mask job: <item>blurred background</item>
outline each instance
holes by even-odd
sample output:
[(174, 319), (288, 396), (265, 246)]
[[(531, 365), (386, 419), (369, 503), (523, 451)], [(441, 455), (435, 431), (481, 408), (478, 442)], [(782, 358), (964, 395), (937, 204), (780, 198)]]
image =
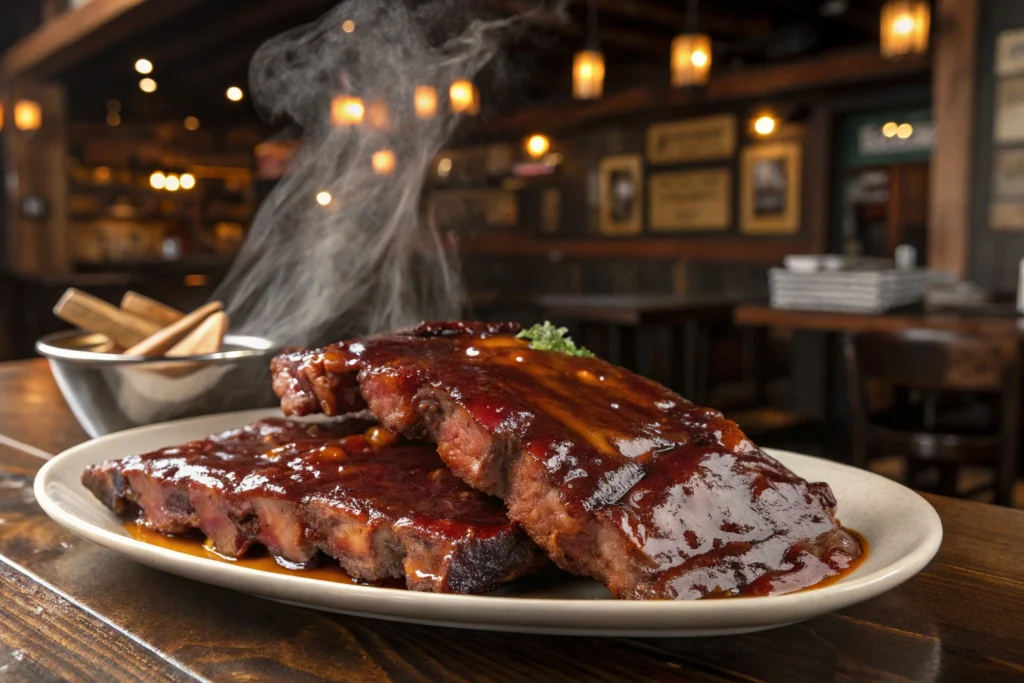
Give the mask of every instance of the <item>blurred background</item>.
[[(463, 115), (451, 139), (430, 163), (421, 205), (461, 261), (467, 318), (558, 321), (598, 354), (658, 379), (692, 399), (725, 410), (761, 442), (868, 461), (876, 446), (868, 398), (880, 396), (888, 427), (933, 435), (927, 448), (889, 446), (871, 466), (897, 477), (922, 476), (920, 486), (970, 494), (980, 484), (995, 484), (986, 494), (1011, 503), (1020, 435), (1007, 430), (1019, 420), (1018, 382), (1000, 383), (1020, 368), (1014, 346), (996, 382), (919, 387), (906, 378), (878, 377), (900, 386), (887, 394), (865, 383), (872, 360), (852, 340), (861, 333), (986, 335), (1017, 343), (1017, 296), (1024, 246), (1024, 4), (1016, 0), (577, 0), (549, 4), (517, 0), (464, 0), (465, 11), (490, 19), (523, 15), (498, 61), (472, 78), (410, 92), (421, 120), (449, 110)], [(249, 60), (266, 39), (319, 17), (336, 3), (310, 0), (23, 0), (0, 7), (0, 156), (6, 181), (0, 211), (0, 361), (31, 357), (36, 338), (65, 326), (50, 311), (66, 287), (76, 287), (116, 303), (129, 288), (186, 311), (207, 300), (228, 271), (260, 204), (287, 171), (304, 132), (288, 119), (269, 123), (258, 115), (249, 90)], [(332, 126), (382, 125), (388, 110), (356, 93), (340, 93), (329, 103)], [(996, 450), (970, 463), (977, 451), (933, 436), (948, 435), (955, 425), (995, 424)], [(365, 173), (387, 176), (401, 171), (403, 158), (381, 148)], [(920, 375), (951, 377), (952, 340)], [(335, 30), (354, 35), (367, 27), (346, 19)], [(327, 208), (334, 199), (325, 189), (308, 199)]]

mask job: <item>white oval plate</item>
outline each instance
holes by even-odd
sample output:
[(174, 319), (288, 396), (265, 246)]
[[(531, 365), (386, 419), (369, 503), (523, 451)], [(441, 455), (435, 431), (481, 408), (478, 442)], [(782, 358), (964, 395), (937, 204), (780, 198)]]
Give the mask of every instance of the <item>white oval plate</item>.
[(141, 563), (185, 577), (292, 604), (360, 616), (451, 627), (549, 634), (651, 637), (704, 636), (748, 632), (795, 623), (872, 598), (908, 580), (927, 565), (939, 548), (943, 532), (937, 513), (923, 498), (901, 485), (869, 472), (817, 458), (778, 451), (769, 452), (793, 471), (811, 481), (827, 481), (837, 497), (841, 522), (863, 534), (870, 543), (870, 555), (853, 573), (828, 587), (781, 596), (691, 601), (616, 601), (599, 584), (585, 579), (571, 580), (548, 589), (512, 585), (483, 596), (447, 595), (343, 584), (296, 576), (281, 575), (184, 554), (132, 539), (122, 527), (122, 522), (91, 495), (80, 482), (81, 471), (93, 463), (199, 439), (279, 412), (259, 410), (220, 414), (142, 427), (100, 437), (65, 451), (42, 467), (35, 481), (35, 494), (45, 513), (71, 532)]

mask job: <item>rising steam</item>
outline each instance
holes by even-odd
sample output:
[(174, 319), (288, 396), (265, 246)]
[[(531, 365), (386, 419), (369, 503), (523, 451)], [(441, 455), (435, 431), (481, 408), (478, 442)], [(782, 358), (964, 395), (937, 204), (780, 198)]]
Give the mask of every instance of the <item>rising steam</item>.
[[(256, 106), (268, 120), (290, 119), (303, 128), (303, 142), (288, 171), (260, 207), (242, 249), (217, 295), (226, 301), (237, 331), (268, 336), (280, 342), (307, 344), (323, 341), (324, 335), (368, 333), (410, 324), (418, 320), (451, 318), (460, 314), (463, 293), (455, 254), (435, 227), (424, 220), (420, 196), (434, 157), (451, 137), (459, 118), (446, 107), (448, 87), (454, 79), (471, 79), (492, 59), (518, 19), (485, 20), (466, 16), (475, 3), (461, 0), (433, 0), (412, 5), (402, 0), (349, 0), (314, 22), (271, 39), (256, 52), (250, 66), (250, 86)], [(366, 103), (385, 102), (390, 121), (378, 127), (368, 120), (357, 126), (331, 125), (331, 99), (338, 94), (358, 96)], [(435, 117), (418, 119), (413, 108), (415, 87), (426, 84), (436, 87), (439, 100)], [(375, 174), (371, 157), (383, 148), (393, 150), (396, 165), (390, 175)], [(332, 199), (325, 207), (314, 197), (326, 190)], [(345, 21), (355, 22), (353, 32), (342, 29)]]

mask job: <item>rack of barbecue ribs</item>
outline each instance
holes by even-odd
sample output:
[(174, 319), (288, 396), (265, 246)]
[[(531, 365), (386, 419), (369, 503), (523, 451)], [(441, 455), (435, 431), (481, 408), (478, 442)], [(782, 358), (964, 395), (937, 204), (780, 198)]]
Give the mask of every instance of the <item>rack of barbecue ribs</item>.
[(353, 340), (318, 349), (286, 352), (272, 361), (274, 387), (285, 413), (339, 415), (368, 407), (384, 427), (407, 437), (434, 441), (440, 457), (455, 475), (473, 488), (504, 500), (510, 520), (519, 524), (560, 568), (601, 581), (620, 599), (671, 599), (782, 594), (806, 588), (838, 575), (864, 552), (859, 539), (835, 519), (836, 502), (827, 484), (806, 482), (762, 451), (718, 411), (694, 405), (661, 385), (599, 359), (539, 347), (517, 336), (518, 324), (424, 323), (414, 329)]
[(507, 516), (501, 502), (468, 487), (443, 464), (432, 444), (393, 442), (366, 420), (348, 418), (323, 424), (306, 424), (290, 420), (270, 419), (203, 440), (95, 465), (84, 472), (83, 483), (112, 510), (126, 516), (137, 512), (139, 524), (166, 534), (181, 534), (199, 528), (208, 538), (207, 545), (222, 556), (241, 558), (254, 544), (264, 545), (280, 564), (293, 569), (309, 565), (320, 551), (336, 559), (351, 577), (369, 582), (401, 578), (410, 589), (439, 592), (474, 593), (489, 590), (547, 564), (547, 559)]

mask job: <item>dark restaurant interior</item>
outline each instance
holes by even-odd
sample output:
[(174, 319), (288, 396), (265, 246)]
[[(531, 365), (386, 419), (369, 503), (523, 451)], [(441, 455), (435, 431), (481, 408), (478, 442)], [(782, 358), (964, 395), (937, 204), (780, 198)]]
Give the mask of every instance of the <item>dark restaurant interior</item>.
[[(277, 405), (267, 369), (271, 349), (318, 346), (436, 319), (553, 324), (595, 354), (732, 419), (756, 444), (850, 464), (928, 494), (1023, 510), (1021, 351), (1024, 332), (1024, 4), (1018, 0), (414, 0), (28, 0), (0, 6), (0, 156), (5, 180), (0, 213), (0, 434), (30, 406), (72, 414), (53, 453), (91, 437), (182, 417)], [(256, 364), (180, 389), (201, 367), (164, 370), (167, 385), (147, 387), (97, 374), (53, 351), (167, 358), (246, 348), (251, 339), (266, 340)], [(901, 672), (910, 680), (940, 680), (917, 670)], [(121, 315), (126, 342), (109, 331)], [(193, 390), (187, 412), (175, 392)]]

